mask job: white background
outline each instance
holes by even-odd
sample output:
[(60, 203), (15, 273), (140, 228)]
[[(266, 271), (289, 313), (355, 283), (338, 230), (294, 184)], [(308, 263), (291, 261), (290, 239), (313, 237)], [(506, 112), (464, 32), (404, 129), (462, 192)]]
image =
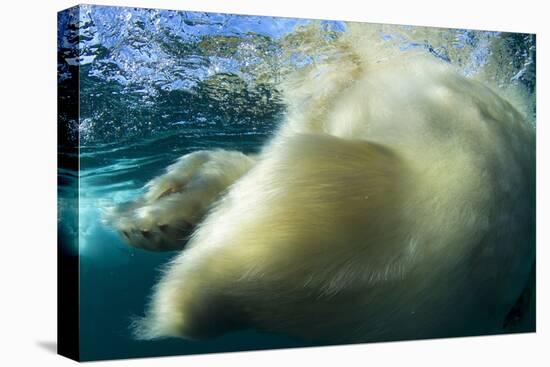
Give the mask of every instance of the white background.
[[(34, 3), (27, 1), (3, 2), (0, 14), (0, 60), (1, 64), (0, 105), (0, 186), (0, 366), (68, 365), (74, 362), (54, 354), (56, 337), (56, 11), (78, 4), (74, 1), (48, 0)], [(549, 223), (546, 214), (548, 206), (548, 170), (543, 167), (548, 164), (550, 139), (548, 135), (549, 72), (549, 13), (541, 1), (445, 1), (336, 0), (328, 2), (298, 0), (244, 1), (203, 0), (111, 1), (88, 1), (89, 4), (124, 5), (173, 9), (214, 11), (245, 14), (299, 17), (529, 32), (537, 34), (537, 86), (538, 92), (537, 163), (537, 245), (538, 285), (537, 289), (538, 329), (537, 334), (389, 343), (294, 350), (254, 352), (132, 360), (131, 364), (137, 366), (209, 365), (222, 363), (230, 366), (289, 365), (358, 365), (489, 366), (549, 365), (550, 357), (548, 275), (548, 255)], [(131, 362), (127, 361), (98, 362), (102, 366), (122, 366)]]

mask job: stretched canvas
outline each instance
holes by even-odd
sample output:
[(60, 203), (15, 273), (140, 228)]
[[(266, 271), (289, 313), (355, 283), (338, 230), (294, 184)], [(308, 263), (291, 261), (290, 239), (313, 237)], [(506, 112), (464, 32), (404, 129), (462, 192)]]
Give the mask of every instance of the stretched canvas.
[(59, 354), (78, 360), (96, 360), (514, 333), (535, 331), (535, 38), (532, 34), (164, 10), (82, 5), (59, 12), (58, 21), (58, 233)]

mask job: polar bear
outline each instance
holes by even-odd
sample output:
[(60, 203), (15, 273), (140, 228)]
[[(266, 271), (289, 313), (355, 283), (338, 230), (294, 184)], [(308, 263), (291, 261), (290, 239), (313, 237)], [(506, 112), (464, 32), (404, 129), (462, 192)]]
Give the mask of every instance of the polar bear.
[(460, 74), (449, 64), (417, 52), (375, 59), (342, 38), (336, 52), (322, 63), (313, 64), (290, 77), (283, 86), (288, 113), (272, 139), (254, 156), (226, 150), (198, 151), (184, 156), (148, 184), (143, 197), (112, 212), (109, 221), (131, 245), (148, 250), (182, 250), (167, 266), (154, 292), (145, 316), (135, 322), (136, 337), (146, 339), (169, 337), (200, 339), (247, 327), (319, 342), (356, 342), (441, 337), (501, 332), (532, 274), (535, 255), (535, 129), (515, 107), (490, 87)]

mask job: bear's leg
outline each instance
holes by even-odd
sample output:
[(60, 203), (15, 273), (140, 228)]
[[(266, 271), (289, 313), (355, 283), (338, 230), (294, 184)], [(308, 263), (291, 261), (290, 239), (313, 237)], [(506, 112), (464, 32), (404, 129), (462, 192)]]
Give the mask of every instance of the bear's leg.
[(105, 221), (120, 232), (124, 239), (132, 246), (149, 250), (174, 250), (183, 248), (194, 227), (199, 223), (209, 208), (233, 182), (246, 173), (253, 166), (255, 159), (239, 152), (220, 150), (194, 152), (181, 157), (178, 161), (167, 168), (166, 173), (155, 178), (145, 185), (146, 193), (136, 201), (122, 204), (107, 211)]
[[(190, 339), (200, 339), (239, 329), (252, 327), (303, 337), (309, 332), (313, 338), (319, 337), (324, 326), (354, 325), (355, 319), (345, 311), (359, 308), (362, 315), (365, 311), (355, 302), (362, 302), (353, 292), (386, 279), (397, 280), (409, 267), (405, 237), (398, 229), (404, 226), (400, 215), (403, 192), (411, 188), (408, 171), (399, 155), (389, 148), (365, 141), (352, 141), (324, 135), (303, 134), (279, 140), (271, 149), (266, 147), (254, 168), (231, 187), (223, 199), (208, 215), (194, 234), (188, 246), (164, 269), (162, 279), (156, 287), (145, 317), (135, 321), (135, 335), (143, 340), (174, 336)], [(338, 319), (333, 311), (336, 304), (340, 305)]]

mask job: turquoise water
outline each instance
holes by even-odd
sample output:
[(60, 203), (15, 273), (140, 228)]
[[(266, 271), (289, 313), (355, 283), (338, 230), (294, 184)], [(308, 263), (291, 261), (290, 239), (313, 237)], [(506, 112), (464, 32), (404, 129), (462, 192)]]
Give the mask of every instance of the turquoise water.
[[(201, 149), (223, 148), (255, 153), (272, 134), (284, 116), (284, 108), (277, 85), (288, 73), (314, 62), (323, 55), (316, 52), (347, 29), (346, 23), (334, 21), (313, 22), (309, 20), (93, 6), (82, 6), (78, 12), (60, 13), (58, 39), (60, 44), (58, 66), (60, 90), (71, 87), (78, 78), (80, 91), (79, 115), (77, 119), (60, 108), (60, 123), (67, 127), (68, 137), (59, 143), (62, 159), (75, 159), (75, 152), (63, 147), (79, 144), (80, 162), (79, 182), (74, 172), (60, 169), (59, 214), (60, 237), (78, 236), (78, 244), (67, 239), (67, 251), (80, 257), (80, 342), (82, 359), (89, 360), (305, 346), (310, 344), (280, 336), (244, 331), (205, 341), (187, 341), (176, 339), (143, 342), (132, 339), (129, 327), (132, 317), (142, 315), (148, 297), (160, 274), (159, 269), (176, 253), (154, 253), (128, 247), (115, 232), (102, 223), (102, 207), (134, 199), (141, 194), (143, 185), (180, 156)], [(497, 50), (505, 49), (508, 53), (499, 58), (508, 67), (495, 77), (494, 83), (516, 84), (529, 96), (534, 94), (535, 85), (534, 36), (462, 30), (440, 31), (433, 41), (416, 37), (413, 27), (402, 27), (397, 33), (387, 29), (379, 33), (379, 38), (406, 53), (412, 49), (421, 49), (432, 56), (457, 65), (467, 76), (482, 73), (487, 66), (498, 67), (494, 60)], [(300, 28), (314, 24), (321, 30), (313, 41), (300, 34)], [(78, 206), (71, 198), (71, 188), (78, 184), (80, 191)], [(70, 98), (65, 100), (66, 106), (77, 102)], [(526, 113), (535, 113), (533, 105)]]

